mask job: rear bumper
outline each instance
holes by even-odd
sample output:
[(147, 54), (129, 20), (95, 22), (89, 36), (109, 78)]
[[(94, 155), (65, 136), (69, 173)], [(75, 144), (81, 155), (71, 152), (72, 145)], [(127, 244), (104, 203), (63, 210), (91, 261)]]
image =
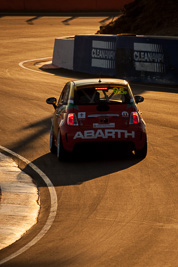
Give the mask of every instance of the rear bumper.
[(61, 133), (63, 145), (66, 151), (72, 152), (76, 146), (81, 145), (79, 146), (85, 145), (86, 147), (91, 145), (98, 144), (111, 144), (111, 145), (115, 144), (123, 146), (128, 146), (133, 148), (134, 149), (139, 150), (143, 148), (145, 143), (146, 137), (146, 132), (144, 127), (134, 128), (133, 126), (132, 129), (100, 129), (80, 130), (72, 128), (71, 127), (71, 131), (67, 130), (68, 131), (61, 131)]

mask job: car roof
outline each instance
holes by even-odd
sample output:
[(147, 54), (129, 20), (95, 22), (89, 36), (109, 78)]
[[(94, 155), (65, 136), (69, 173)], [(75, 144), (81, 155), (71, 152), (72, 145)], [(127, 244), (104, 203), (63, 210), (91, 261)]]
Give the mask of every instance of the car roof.
[(120, 79), (104, 78), (94, 78), (90, 79), (85, 79), (77, 80), (73, 81), (74, 85), (78, 87), (83, 86), (95, 85), (110, 84), (115, 84), (124, 86), (128, 85), (128, 82), (126, 80)]

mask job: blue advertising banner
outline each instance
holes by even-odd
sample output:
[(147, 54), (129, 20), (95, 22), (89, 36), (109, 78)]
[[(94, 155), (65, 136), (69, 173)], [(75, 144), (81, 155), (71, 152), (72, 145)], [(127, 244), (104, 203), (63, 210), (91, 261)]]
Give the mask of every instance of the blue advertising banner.
[(76, 71), (88, 73), (100, 76), (105, 75), (112, 76), (116, 76), (115, 67), (116, 44), (117, 37), (116, 35), (111, 36), (105, 35), (76, 35), (75, 37), (74, 54), (74, 71)]
[(178, 38), (165, 38), (130, 36), (118, 36), (116, 46), (116, 76), (130, 81), (135, 81), (151, 83), (168, 84), (178, 84), (178, 58), (177, 54), (178, 46)]

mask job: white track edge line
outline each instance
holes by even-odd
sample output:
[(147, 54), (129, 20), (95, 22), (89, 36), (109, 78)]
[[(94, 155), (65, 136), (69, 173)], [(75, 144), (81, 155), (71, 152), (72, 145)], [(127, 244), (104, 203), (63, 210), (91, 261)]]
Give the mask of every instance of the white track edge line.
[(40, 58), (27, 60), (20, 62), (19, 65), (21, 68), (31, 71), (43, 74), (54, 75), (54, 74), (49, 73), (45, 72), (41, 72), (41, 71), (34, 70), (30, 68), (25, 67), (24, 64), (25, 63), (34, 61), (39, 60), (52, 59), (52, 57), (47, 57), (45, 58)]
[(54, 220), (56, 216), (57, 210), (57, 196), (56, 191), (54, 186), (48, 177), (34, 164), (30, 162), (30, 161), (16, 153), (0, 145), (0, 149), (1, 149), (18, 158), (30, 166), (35, 172), (39, 174), (46, 184), (48, 188), (50, 194), (51, 202), (51, 206), (49, 215), (47, 220), (44, 226), (40, 232), (39, 232), (35, 238), (34, 238), (27, 244), (16, 252), (11, 254), (11, 255), (1, 260), (0, 261), (0, 265), (18, 256), (27, 250), (34, 245), (45, 235), (52, 225)]

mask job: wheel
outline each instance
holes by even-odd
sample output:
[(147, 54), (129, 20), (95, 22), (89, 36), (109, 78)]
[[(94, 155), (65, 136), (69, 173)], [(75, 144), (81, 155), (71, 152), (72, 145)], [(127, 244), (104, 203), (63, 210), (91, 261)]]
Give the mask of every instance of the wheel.
[(51, 153), (56, 153), (56, 147), (54, 143), (53, 127), (53, 125), (51, 125), (50, 134), (50, 149)]
[(147, 141), (145, 138), (145, 143), (143, 148), (140, 150), (136, 150), (135, 153), (136, 157), (139, 158), (144, 159), (146, 157), (147, 153)]
[(61, 160), (65, 159), (66, 155), (66, 152), (63, 146), (61, 138), (60, 129), (58, 133), (57, 146), (57, 157), (60, 161)]

